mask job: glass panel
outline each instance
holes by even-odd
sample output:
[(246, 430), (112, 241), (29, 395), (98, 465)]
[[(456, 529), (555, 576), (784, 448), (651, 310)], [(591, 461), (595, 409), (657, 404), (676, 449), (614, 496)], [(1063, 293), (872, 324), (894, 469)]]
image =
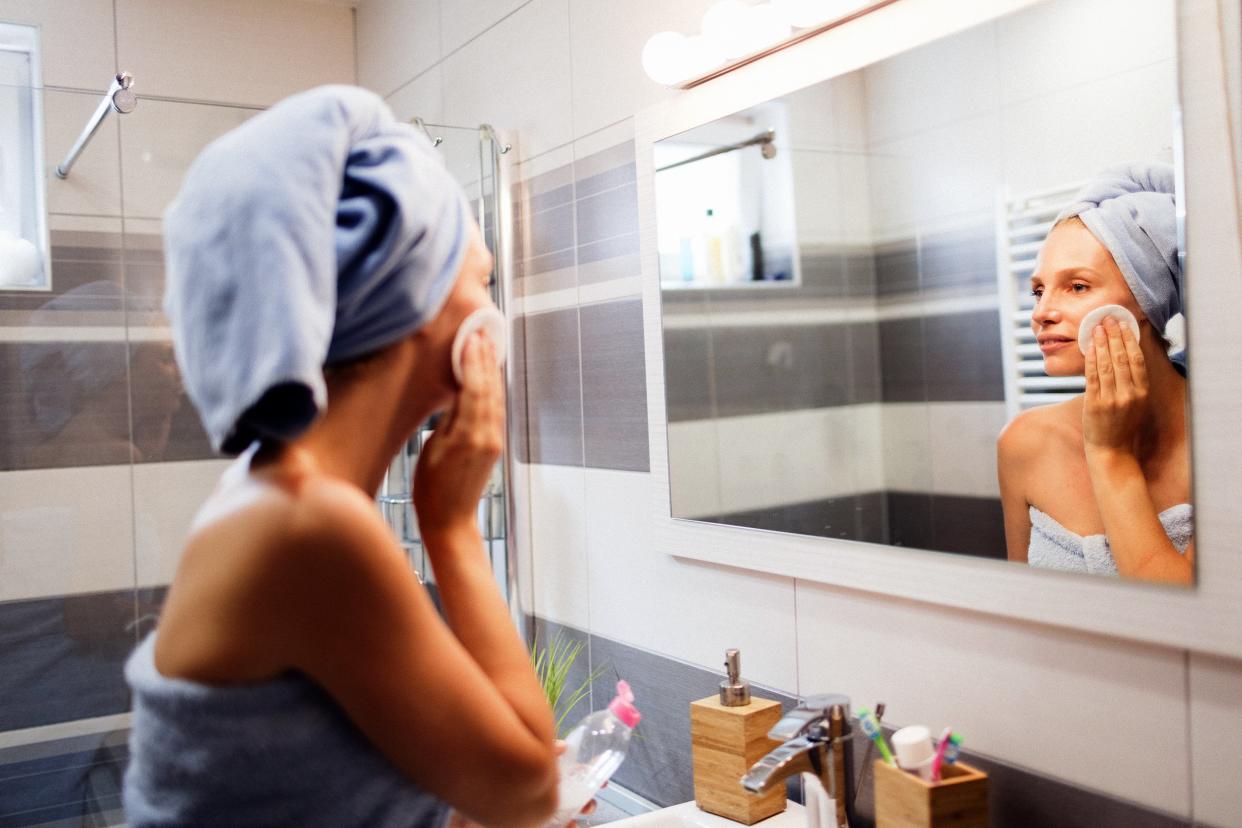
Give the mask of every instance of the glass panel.
[(0, 287), (7, 289), (47, 290), (51, 280), (45, 207), (45, 193), (42, 179), (41, 110), (37, 32), (34, 27), (0, 23)]

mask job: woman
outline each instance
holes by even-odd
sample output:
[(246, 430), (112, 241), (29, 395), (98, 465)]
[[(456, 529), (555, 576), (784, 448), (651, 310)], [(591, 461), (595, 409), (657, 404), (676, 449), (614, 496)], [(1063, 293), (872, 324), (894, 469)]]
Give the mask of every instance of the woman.
[[(450, 813), (491, 825), (538, 825), (554, 813), (557, 779), (552, 715), (491, 573), (475, 522), (477, 502), (502, 446), (504, 406), (495, 352), (479, 333), (467, 341), (460, 388), (451, 367), (450, 349), (462, 320), (491, 301), (486, 288), (492, 263), (455, 183), (418, 131), (395, 121), (378, 97), (349, 87), (324, 87), (286, 100), (209, 146), (192, 167), (165, 220), (168, 275), (166, 305), (185, 382), (216, 448), (242, 455), (207, 501), (193, 526), (157, 628), (126, 666), (135, 699), (125, 803), (131, 826), (189, 824), (337, 826), (441, 825)], [(412, 486), (422, 538), (435, 572), (448, 624), (443, 623), (371, 500), (393, 456), (429, 414), (449, 409), (421, 456)]]
[[(1115, 574), (1130, 578), (1190, 584), (1194, 573), (1184, 356), (1170, 358), (1164, 332), (1168, 320), (1182, 311), (1172, 169), (1164, 165), (1132, 166), (1111, 169), (1087, 186), (1057, 220), (1042, 249), (1031, 282), (1036, 302), (1031, 323), (1050, 376), (1086, 375), (1086, 392), (1067, 401), (1023, 412), (1008, 425), (998, 440), (998, 467), (1009, 559), (1049, 568)], [(1088, 312), (1107, 303), (1124, 306), (1140, 322), (1138, 338), (1111, 318), (1093, 328), (1091, 346), (1084, 358), (1078, 347), (1079, 325)]]

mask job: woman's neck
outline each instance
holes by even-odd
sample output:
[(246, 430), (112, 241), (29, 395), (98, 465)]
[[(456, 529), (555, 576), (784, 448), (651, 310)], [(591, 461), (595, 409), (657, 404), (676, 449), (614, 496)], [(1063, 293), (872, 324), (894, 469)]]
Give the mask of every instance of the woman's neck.
[(1145, 340), (1143, 348), (1149, 388), (1148, 399), (1148, 413), (1138, 437), (1138, 450), (1140, 459), (1161, 454), (1176, 449), (1184, 442), (1186, 434), (1186, 380), (1171, 363), (1158, 340), (1152, 338)]

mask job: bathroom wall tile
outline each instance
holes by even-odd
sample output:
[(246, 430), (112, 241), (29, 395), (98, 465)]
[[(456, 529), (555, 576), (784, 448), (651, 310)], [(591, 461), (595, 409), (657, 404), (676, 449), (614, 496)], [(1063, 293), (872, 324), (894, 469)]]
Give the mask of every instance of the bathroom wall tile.
[(875, 322), (861, 322), (848, 325), (846, 329), (848, 348), (850, 358), (849, 373), (849, 403), (854, 404), (875, 403), (880, 401), (882, 393), (882, 382), (879, 343), (879, 328)]
[(395, 89), (386, 99), (396, 118), (403, 121), (408, 121), (415, 117), (420, 117), (427, 123), (435, 124), (443, 122), (443, 72), (440, 64), (436, 64)]
[[(443, 59), (444, 85), (454, 93), (444, 97), (444, 120), (456, 124), (494, 123), (512, 130), (521, 138), (514, 147), (520, 160), (528, 159), (568, 143), (573, 138), (570, 116), (570, 57), (564, 46), (569, 35), (568, 0), (531, 0), (507, 18)], [(504, 76), (506, 94), (497, 94), (496, 78)]]
[(22, 23), (38, 26), (42, 68), (42, 85), (105, 90), (117, 70), (114, 47), (113, 3), (109, 0), (6, 0), (0, 15), (5, 22)]
[(441, 37), (444, 54), (449, 53), (491, 27), (503, 24), (504, 19), (525, 4), (526, 0), (440, 0), (442, 24), (442, 33)]
[(923, 327), (926, 321), (922, 316), (884, 320), (879, 321), (879, 360), (882, 382), (882, 398), (885, 403), (896, 402), (911, 402), (927, 400), (929, 394), (924, 346), (925, 340)]
[(151, 587), (170, 583), (176, 570), (193, 518), (214, 489), (220, 477), (232, 461), (221, 459), (139, 464), (133, 468), (136, 574), (139, 587)]
[(887, 527), (888, 543), (895, 546), (919, 549), (935, 549), (935, 528), (933, 520), (932, 496), (926, 492), (886, 491), (885, 496), (885, 511), (888, 520)]
[[(1055, 2), (1035, 5), (1018, 14), (1003, 17), (996, 22), (999, 83), (1003, 102), (1013, 103), (1142, 67), (1157, 61), (1174, 59), (1176, 49), (1175, 3), (1171, 0), (1157, 0), (1137, 5), (1120, 0), (1059, 0)], [(1127, 26), (1119, 28), (1116, 21), (1125, 18)]]
[(0, 472), (0, 570), (0, 601), (12, 601), (133, 588), (133, 539), (132, 512), (129, 465), (116, 465)]
[[(1151, 751), (1153, 722), (1182, 722), (1185, 680), (1183, 655), (1178, 651), (1046, 627), (800, 582), (797, 592), (801, 692), (840, 691), (863, 703), (884, 699), (889, 709), (885, 720), (895, 726), (922, 722), (934, 729), (948, 723), (966, 736), (968, 746), (982, 756), (1002, 758), (1027, 770), (1183, 817), (1189, 814), (1188, 736), (1179, 725), (1162, 728), (1161, 750)], [(1062, 733), (1108, 733), (1108, 739), (1048, 739), (1049, 721)], [(1008, 804), (998, 800), (994, 807), (1003, 813)]]
[[(52, 279), (50, 291), (0, 291), (0, 326), (13, 328), (28, 325), (43, 327), (60, 326), (102, 325), (124, 328), (124, 317), (119, 297), (122, 285), (120, 220), (108, 218), (100, 220), (114, 226), (114, 232), (75, 232), (50, 230), (50, 244)], [(52, 301), (74, 289), (92, 296), (90, 302)], [(98, 289), (83, 289), (85, 285), (101, 282), (108, 283), (108, 287), (95, 285)], [(43, 312), (33, 319), (30, 312), (44, 308)]]
[(849, 296), (849, 275), (846, 269), (845, 256), (838, 246), (801, 244), (799, 261), (802, 283), (801, 287), (793, 289), (807, 293), (814, 291), (814, 295), (838, 298)]
[(666, 328), (663, 333), (663, 352), (666, 400), (666, 415), (670, 423), (707, 419), (715, 416), (716, 411), (713, 396), (711, 329), (706, 327), (688, 327), (684, 328)]
[(862, 70), (867, 106), (866, 135), (873, 145), (918, 132), (965, 120), (994, 110), (999, 102), (995, 24), (986, 23), (878, 62)]
[(586, 466), (645, 472), (649, 470), (647, 403), (642, 299), (633, 299), (580, 307), (582, 362), (582, 395)]
[(930, 426), (930, 404), (917, 402), (907, 403), (885, 403), (879, 406), (882, 461), (884, 489), (897, 491), (930, 493), (933, 489), (933, 467), (930, 461), (932, 438)]
[(573, 264), (575, 256), (573, 250), (565, 250), (538, 257), (519, 263), (515, 269), (514, 291), (516, 296), (527, 296), (555, 291), (571, 290), (577, 286), (577, 271)]
[(662, 87), (649, 79), (642, 69), (639, 57), (646, 41), (656, 32), (663, 30), (697, 32), (703, 14), (711, 4), (710, 0), (686, 0), (673, 4), (650, 0), (631, 0), (623, 4), (590, 2), (586, 0), (569, 0), (569, 44), (572, 54), (573, 91), (572, 106), (574, 136), (582, 136), (629, 117), (650, 105), (675, 95), (676, 91)]
[(127, 216), (159, 219), (180, 188), (186, 171), (207, 144), (257, 114), (256, 110), (222, 106), (189, 104), (155, 100), (143, 100), (135, 111), (119, 121), (123, 177), (124, 209)]
[[(639, 247), (638, 233), (634, 232), (579, 245), (577, 255), (579, 264), (589, 264), (606, 260), (625, 258), (628, 263), (626, 267), (632, 271), (632, 264), (638, 255)], [(592, 280), (600, 280), (601, 269), (592, 269), (588, 271)], [(601, 272), (607, 274), (607, 270)]]
[(86, 824), (121, 824), (124, 820), (121, 799), (121, 784), (128, 758), (127, 729), (0, 749), (0, 823), (10, 826)]
[(715, 328), (711, 331), (714, 366), (714, 380), (717, 414), (723, 416), (845, 405), (850, 401), (847, 327), (842, 325), (807, 325), (803, 326)]
[[(1004, 179), (1011, 193), (1019, 194), (1078, 183), (1119, 162), (1145, 159), (1170, 161), (1173, 135), (1172, 114), (1177, 103), (1176, 69), (1173, 61), (1165, 61), (1005, 107), (1002, 112)], [(1077, 141), (1056, 130), (1056, 124), (1074, 123), (1078, 134), (1110, 136), (1108, 141)]]
[(918, 241), (918, 266), (921, 289), (924, 293), (946, 289), (995, 291), (997, 283), (997, 257), (994, 214), (989, 213), (980, 217), (980, 221), (960, 228), (923, 234)]
[[(525, 466), (530, 460), (528, 382), (527, 373), (526, 316), (516, 314), (509, 319), (509, 332), (510, 336), (508, 365), (511, 369), (507, 390), (507, 409), (510, 418), (508, 426), (508, 448), (518, 462), (523, 475), (523, 485), (527, 484)], [(523, 605), (529, 607), (529, 603)]]
[(136, 616), (133, 588), (115, 591), (54, 597), (0, 603), (0, 627), (5, 633), (0, 652), (5, 668), (0, 674), (0, 695), (6, 702), (0, 706), (0, 731), (24, 729), (48, 724), (125, 712), (129, 709), (129, 693), (122, 674), (122, 664), (136, 641), (131, 625)]
[(735, 512), (712, 516), (710, 521), (736, 526), (814, 536), (854, 540), (875, 543), (886, 543), (885, 503), (884, 492), (871, 492), (863, 494), (843, 496)]
[(580, 246), (624, 235), (638, 234), (637, 190), (632, 181), (585, 196), (578, 192), (576, 206), (577, 241)]
[(683, 422), (670, 422), (667, 433), (669, 476), (669, 506), (672, 517), (708, 520), (721, 512), (719, 457), (719, 441), (714, 421), (710, 419), (696, 419)]
[(131, 441), (134, 446), (133, 460), (140, 464), (180, 461), (208, 460), (216, 457), (198, 414), (187, 394), (169, 340), (133, 341), (129, 346), (130, 360), (130, 391)]
[[(118, 63), (133, 73), (141, 94), (267, 106), (295, 92), (327, 83), (355, 83), (353, 14), (349, 8), (330, 4), (308, 4), (286, 0), (256, 3), (245, 0), (223, 0), (207, 5), (190, 0), (116, 0)], [(231, 55), (263, 55), (262, 61), (221, 59), (219, 43), (228, 43)]]
[(523, 214), (520, 226), (516, 227), (515, 231), (523, 240), (523, 252), (526, 258), (533, 259), (548, 254), (572, 249), (574, 245), (574, 214), (573, 205), (567, 203)]
[[(954, 495), (945, 495), (937, 493), (931, 497), (932, 539), (929, 548), (959, 554), (1002, 560), (1006, 559), (1007, 555), (1002, 506), (998, 497), (974, 497)], [(918, 546), (923, 544), (906, 544)]]
[[(922, 319), (922, 353), (926, 355), (924, 359), (926, 400), (1004, 400), (1003, 356), (1000, 338), (1000, 324), (997, 310), (988, 309), (980, 311), (928, 316)], [(896, 366), (885, 359), (884, 364), (886, 380), (890, 366)]]
[(573, 309), (526, 315), (524, 319), (529, 445), (529, 462), (580, 466), (583, 462), (583, 428), (578, 310)]
[(730, 568), (679, 559), (652, 547), (651, 509), (655, 508), (650, 474), (587, 468), (585, 472), (585, 524), (591, 528), (586, 541), (589, 554), (591, 633), (713, 669), (726, 648), (740, 647), (751, 679), (768, 686), (791, 687), (796, 685), (791, 579), (744, 572)]
[(577, 197), (580, 199), (627, 185), (633, 186), (636, 179), (633, 141), (629, 141), (586, 157), (576, 159), (574, 165)]
[(952, 438), (932, 440), (929, 454), (922, 459), (931, 465), (931, 490), (940, 495), (964, 495), (989, 498), (998, 497), (996, 441), (1008, 418), (1007, 408), (1003, 402), (946, 402), (927, 406), (927, 429), (930, 434)]
[[(444, 54), (441, 48), (442, 15), (439, 0), (367, 0), (358, 5), (355, 13), (358, 84), (389, 97), (438, 62)], [(423, 114), (424, 119), (431, 120), (432, 116)], [(423, 113), (411, 112), (407, 117)]]
[(1193, 816), (1198, 824), (1222, 826), (1234, 824), (1242, 810), (1242, 788), (1237, 784), (1236, 761), (1236, 746), (1242, 737), (1242, 661), (1189, 653), (1189, 667), (1190, 743), (1193, 780)]
[(101, 125), (89, 144), (76, 161), (68, 178), (61, 180), (53, 172), (64, 159), (99, 104), (100, 94), (47, 90), (43, 93), (45, 175), (48, 212), (108, 216), (119, 216), (121, 212), (120, 172), (118, 162), (118, 118), (108, 118)]
[[(630, 745), (626, 761), (614, 777), (618, 783), (661, 806), (677, 804), (694, 798), (690, 731), (689, 706), (692, 701), (716, 695), (721, 675), (719, 671), (699, 668), (673, 660), (596, 635), (591, 635), (593, 665), (604, 672), (596, 681), (594, 694), (597, 704), (613, 697), (617, 680), (624, 679), (630, 683), (643, 718)], [(755, 687), (754, 695), (779, 701), (786, 710), (797, 703), (792, 696)], [(743, 674), (749, 674), (747, 653), (743, 651)]]
[(584, 471), (582, 467), (539, 465), (529, 465), (532, 567), (535, 585), (532, 611), (543, 618), (586, 630), (591, 629), (591, 607), (589, 595), (593, 578), (588, 558), (588, 526), (591, 533), (598, 530), (588, 519), (584, 503)]
[(875, 292), (879, 297), (916, 293), (919, 287), (919, 272), (918, 249), (915, 239), (912, 237), (907, 239), (893, 240), (877, 245), (875, 249), (874, 262), (874, 272)]

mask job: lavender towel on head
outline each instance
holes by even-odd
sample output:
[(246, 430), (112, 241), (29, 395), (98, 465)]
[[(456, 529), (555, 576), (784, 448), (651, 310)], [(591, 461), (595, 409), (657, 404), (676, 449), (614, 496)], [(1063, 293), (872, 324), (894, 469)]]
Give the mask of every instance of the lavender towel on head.
[(412, 126), (397, 122), (378, 95), (351, 86), (324, 86), (286, 99), (209, 145), (190, 168), (181, 189), (165, 214), (167, 277), (165, 310), (171, 322), (178, 365), (215, 449), (236, 455), (256, 439), (291, 440), (309, 427), (327, 403), (322, 366), (364, 355), (398, 341), (435, 317), (450, 292), (469, 240), (469, 211), (459, 187), (422, 133)]
[[(1109, 168), (1086, 184), (1057, 218), (1058, 222), (1071, 217), (1079, 217), (1096, 239), (1108, 249), (1142, 311), (1157, 331), (1164, 334), (1170, 319), (1182, 312), (1182, 271), (1179, 256), (1175, 198), (1175, 176), (1171, 165), (1155, 163), (1145, 164), (1134, 163)], [(1184, 368), (1183, 354), (1171, 358)]]

